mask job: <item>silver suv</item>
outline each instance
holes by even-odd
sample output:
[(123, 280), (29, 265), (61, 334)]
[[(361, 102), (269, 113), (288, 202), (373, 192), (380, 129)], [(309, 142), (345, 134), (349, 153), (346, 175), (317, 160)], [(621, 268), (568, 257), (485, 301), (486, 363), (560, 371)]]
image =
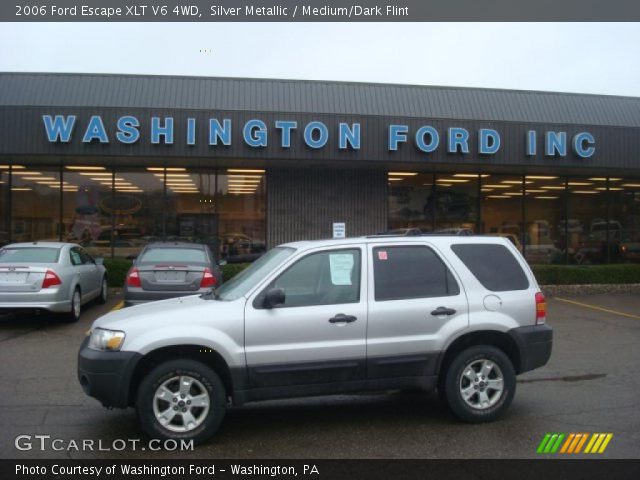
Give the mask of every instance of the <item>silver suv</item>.
[(546, 365), (551, 353), (552, 329), (545, 325), (546, 305), (533, 274), (517, 249), (505, 238), (469, 236), (378, 237), (290, 243), (274, 248), (233, 279), (210, 293), (160, 301), (112, 312), (95, 321), (79, 352), (78, 377), (85, 392), (109, 407), (136, 407), (142, 430), (151, 437), (193, 439), (197, 444), (212, 436), (219, 427), (228, 403), (236, 405), (258, 400), (376, 390), (418, 388), (437, 391), (456, 416), (471, 423), (495, 420), (509, 407), (516, 389), (515, 375)]

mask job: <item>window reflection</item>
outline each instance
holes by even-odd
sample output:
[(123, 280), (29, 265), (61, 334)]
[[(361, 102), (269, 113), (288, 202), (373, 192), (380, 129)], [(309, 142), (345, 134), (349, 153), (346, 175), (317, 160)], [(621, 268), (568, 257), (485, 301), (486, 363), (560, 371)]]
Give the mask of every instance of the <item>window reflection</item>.
[(436, 207), (434, 180), (434, 175), (414, 172), (388, 172), (388, 232), (396, 234), (408, 234), (433, 231)]
[(610, 262), (640, 263), (640, 179), (618, 178), (614, 177), (609, 179), (609, 217), (610, 221), (609, 238), (611, 245)]
[[(519, 176), (490, 175), (481, 179), (481, 233), (506, 237), (522, 251), (522, 243), (523, 235), (522, 226), (523, 178)], [(525, 182), (531, 183), (530, 179)]]
[(529, 175), (525, 177), (527, 182), (525, 190), (525, 238), (526, 242), (525, 255), (528, 262), (534, 264), (565, 263), (566, 242), (564, 224), (565, 206), (565, 178), (549, 175)]
[(441, 233), (458, 235), (475, 234), (478, 217), (477, 201), (479, 176), (475, 174), (458, 173), (456, 174), (436, 175), (436, 194), (434, 207), (436, 214), (436, 233)]
[[(609, 254), (607, 250), (607, 230), (606, 191), (607, 181), (606, 177), (592, 177), (588, 178), (572, 177), (568, 179), (568, 214), (567, 223), (569, 255), (570, 262), (580, 264), (601, 263), (606, 262)], [(609, 221), (609, 228), (619, 230), (619, 221)]]

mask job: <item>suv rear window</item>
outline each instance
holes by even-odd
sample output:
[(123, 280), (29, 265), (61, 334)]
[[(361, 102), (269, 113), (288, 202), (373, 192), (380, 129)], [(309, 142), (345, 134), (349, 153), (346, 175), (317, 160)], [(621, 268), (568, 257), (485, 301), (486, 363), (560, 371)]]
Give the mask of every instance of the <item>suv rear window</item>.
[(207, 263), (207, 258), (203, 249), (188, 248), (159, 247), (161, 248), (149, 248), (144, 251), (140, 257), (137, 263), (142, 264), (168, 262), (179, 262), (185, 264), (195, 263), (199, 264), (203, 263)]
[(529, 286), (529, 281), (521, 266), (515, 257), (504, 245), (492, 244), (457, 244), (450, 246), (452, 250), (485, 288), (492, 291), (526, 290)]
[(375, 287), (375, 300), (379, 301), (448, 296), (460, 294), (459, 286), (449, 270), (438, 256), (431, 248), (424, 246), (386, 246), (373, 248), (373, 256)]
[(0, 263), (12, 263), (16, 262), (33, 263), (58, 263), (59, 251), (59, 248), (31, 247), (25, 248), (7, 248), (0, 250)]

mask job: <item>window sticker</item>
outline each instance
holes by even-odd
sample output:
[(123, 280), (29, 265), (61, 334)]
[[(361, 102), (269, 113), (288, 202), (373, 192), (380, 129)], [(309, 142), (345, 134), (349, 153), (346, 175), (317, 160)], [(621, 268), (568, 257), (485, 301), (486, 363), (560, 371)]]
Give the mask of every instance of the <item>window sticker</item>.
[(378, 251), (378, 259), (381, 260), (386, 260), (388, 259), (387, 252), (388, 251)]
[(354, 265), (354, 258), (353, 254), (329, 254), (330, 265), (331, 279), (333, 285), (341, 286), (352, 285), (351, 275)]

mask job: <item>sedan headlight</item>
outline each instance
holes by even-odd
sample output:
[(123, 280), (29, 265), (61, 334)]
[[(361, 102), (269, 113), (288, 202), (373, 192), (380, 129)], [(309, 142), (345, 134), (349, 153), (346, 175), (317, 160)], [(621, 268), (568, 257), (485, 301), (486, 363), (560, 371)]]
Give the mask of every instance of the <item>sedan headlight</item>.
[(122, 331), (102, 329), (103, 328), (96, 328), (92, 330), (89, 342), (89, 348), (102, 351), (119, 351), (123, 344), (125, 337), (125, 333)]

